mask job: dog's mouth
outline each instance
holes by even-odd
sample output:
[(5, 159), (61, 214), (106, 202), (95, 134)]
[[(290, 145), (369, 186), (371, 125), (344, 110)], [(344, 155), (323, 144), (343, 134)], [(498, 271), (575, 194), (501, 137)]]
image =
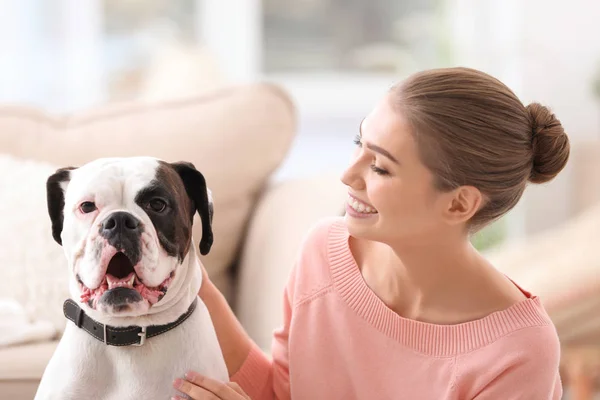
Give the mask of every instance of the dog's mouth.
[(174, 277), (174, 270), (160, 285), (153, 287), (146, 286), (136, 273), (133, 264), (127, 255), (121, 252), (117, 252), (110, 260), (103, 280), (97, 288), (91, 289), (84, 285), (84, 284), (78, 275), (77, 278), (81, 291), (81, 301), (86, 302), (91, 308), (95, 309), (102, 296), (109, 291), (118, 288), (123, 288), (138, 292), (142, 299), (147, 301), (151, 306), (161, 300), (166, 293), (170, 284)]

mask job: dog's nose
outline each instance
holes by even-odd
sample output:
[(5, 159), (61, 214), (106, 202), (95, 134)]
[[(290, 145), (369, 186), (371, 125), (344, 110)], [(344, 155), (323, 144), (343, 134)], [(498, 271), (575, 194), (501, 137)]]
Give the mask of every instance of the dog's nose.
[(106, 217), (101, 224), (99, 228), (99, 234), (105, 239), (107, 244), (123, 252), (134, 265), (139, 261), (141, 254), (141, 237), (144, 227), (141, 221), (129, 212), (121, 211), (117, 211)]
[(121, 232), (129, 232), (133, 233), (139, 230), (140, 224), (139, 220), (129, 213), (125, 212), (115, 212), (108, 217), (102, 224), (102, 232), (105, 236), (109, 236)]

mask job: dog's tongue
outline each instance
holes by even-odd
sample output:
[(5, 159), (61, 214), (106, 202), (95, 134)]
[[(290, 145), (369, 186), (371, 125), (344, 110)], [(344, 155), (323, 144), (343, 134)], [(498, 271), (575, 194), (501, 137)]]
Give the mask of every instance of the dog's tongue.
[(117, 278), (112, 275), (108, 274), (106, 276), (107, 285), (109, 290), (118, 287), (124, 287), (133, 289), (134, 285), (135, 277), (135, 273), (131, 272), (127, 277), (121, 278)]

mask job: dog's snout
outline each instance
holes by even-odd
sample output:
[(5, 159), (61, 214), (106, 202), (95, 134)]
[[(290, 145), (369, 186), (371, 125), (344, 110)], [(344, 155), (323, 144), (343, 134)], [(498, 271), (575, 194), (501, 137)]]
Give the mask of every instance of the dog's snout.
[(123, 252), (134, 266), (139, 261), (141, 254), (141, 237), (144, 227), (141, 221), (129, 212), (121, 211), (116, 211), (105, 218), (99, 226), (99, 234), (105, 239), (107, 244), (112, 246), (118, 250)]
[(107, 217), (106, 220), (102, 223), (102, 227), (101, 229), (104, 236), (111, 236), (115, 234), (121, 233), (138, 231), (140, 228), (140, 224), (139, 220), (129, 213), (125, 212), (116, 212)]

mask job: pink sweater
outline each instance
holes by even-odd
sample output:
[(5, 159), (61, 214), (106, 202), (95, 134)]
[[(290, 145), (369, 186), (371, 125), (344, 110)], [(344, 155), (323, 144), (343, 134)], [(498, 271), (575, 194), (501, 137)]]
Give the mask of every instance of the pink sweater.
[(327, 219), (314, 228), (305, 241), (298, 262), (292, 272), (284, 294), (284, 325), (273, 334), (272, 359), (265, 356), (257, 346), (253, 348), (242, 367), (231, 379), (239, 384), (253, 400), (274, 399), (312, 400), (321, 399), (376, 399), (443, 400), (450, 399), (505, 400), (520, 399), (534, 400), (561, 399), (562, 389), (558, 368), (560, 353), (559, 343), (555, 329), (537, 297), (525, 292), (528, 298), (504, 311), (493, 313), (482, 319), (456, 325), (436, 325), (403, 318), (389, 309), (366, 285), (348, 246), (348, 234), (342, 219)]

